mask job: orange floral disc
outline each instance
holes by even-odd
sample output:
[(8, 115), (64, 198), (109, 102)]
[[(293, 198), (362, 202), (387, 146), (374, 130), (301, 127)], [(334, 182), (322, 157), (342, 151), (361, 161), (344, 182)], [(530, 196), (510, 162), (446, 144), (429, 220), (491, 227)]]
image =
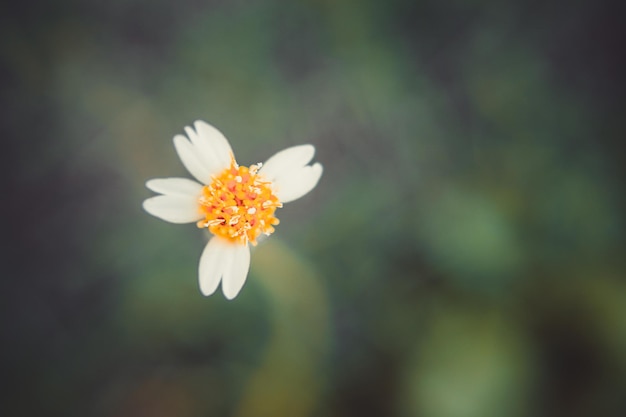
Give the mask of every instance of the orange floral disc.
[(263, 180), (256, 174), (261, 165), (240, 166), (233, 160), (230, 167), (213, 177), (211, 184), (203, 187), (202, 194), (199, 198), (200, 210), (206, 217), (197, 223), (198, 228), (208, 228), (211, 233), (237, 243), (245, 245), (249, 242), (253, 245), (257, 245), (257, 238), (262, 234), (268, 235), (274, 232), (274, 226), (280, 223), (274, 215), (275, 209), (283, 207), (272, 190), (269, 182)]

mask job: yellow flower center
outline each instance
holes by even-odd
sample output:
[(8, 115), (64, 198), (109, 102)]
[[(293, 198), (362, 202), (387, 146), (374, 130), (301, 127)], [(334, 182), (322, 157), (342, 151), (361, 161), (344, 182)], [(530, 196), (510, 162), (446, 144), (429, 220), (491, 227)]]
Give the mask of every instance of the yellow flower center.
[(256, 245), (258, 237), (262, 234), (268, 235), (274, 232), (274, 226), (280, 222), (274, 215), (275, 210), (282, 205), (272, 191), (270, 183), (261, 179), (257, 174), (261, 164), (248, 167), (240, 166), (233, 160), (230, 167), (213, 177), (211, 184), (204, 186), (198, 201), (205, 218), (197, 223), (198, 228), (208, 228), (210, 232), (217, 236), (225, 238), (235, 243)]

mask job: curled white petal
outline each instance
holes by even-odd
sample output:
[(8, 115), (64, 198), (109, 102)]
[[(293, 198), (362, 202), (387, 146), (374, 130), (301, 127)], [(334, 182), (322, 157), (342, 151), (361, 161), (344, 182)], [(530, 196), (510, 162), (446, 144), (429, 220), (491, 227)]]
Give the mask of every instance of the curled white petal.
[(250, 251), (247, 245), (232, 245), (234, 246), (233, 250), (234, 256), (230, 265), (227, 265), (222, 280), (222, 290), (226, 298), (230, 300), (234, 299), (238, 295), (246, 280), (250, 263)]
[(192, 180), (185, 178), (177, 178), (173, 177), (171, 178), (162, 178), (152, 179), (146, 182), (146, 187), (155, 192), (166, 195), (190, 196), (197, 197), (201, 194), (202, 189), (202, 185)]
[(188, 139), (181, 135), (174, 136), (174, 144), (177, 152), (183, 164), (190, 173), (199, 181), (203, 184), (208, 184), (211, 180), (211, 171), (205, 162), (199, 157), (199, 153), (197, 149)]
[(211, 159), (215, 165), (210, 168), (213, 174), (215, 174), (229, 167), (233, 156), (232, 148), (224, 135), (215, 127), (203, 121), (199, 120), (194, 123), (197, 135), (197, 139), (194, 143), (203, 155), (206, 153), (206, 160)]
[(318, 163), (313, 164), (315, 165), (302, 167), (289, 175), (282, 175), (273, 181), (273, 187), (278, 198), (283, 203), (287, 203), (295, 200), (303, 196), (312, 190), (317, 184), (322, 174), (323, 170), (322, 165)]
[(196, 222), (205, 216), (200, 212), (196, 197), (175, 195), (160, 195), (144, 200), (143, 207), (148, 213), (163, 220), (173, 223), (187, 223)]
[(206, 296), (213, 294), (218, 286), (226, 269), (230, 266), (235, 255), (234, 251), (235, 247), (231, 244), (217, 237), (213, 237), (206, 246), (201, 256), (199, 266), (199, 284), (202, 294)]
[(271, 181), (294, 172), (303, 167), (311, 161), (315, 153), (314, 145), (306, 144), (287, 148), (277, 153), (268, 159), (259, 171), (259, 174)]

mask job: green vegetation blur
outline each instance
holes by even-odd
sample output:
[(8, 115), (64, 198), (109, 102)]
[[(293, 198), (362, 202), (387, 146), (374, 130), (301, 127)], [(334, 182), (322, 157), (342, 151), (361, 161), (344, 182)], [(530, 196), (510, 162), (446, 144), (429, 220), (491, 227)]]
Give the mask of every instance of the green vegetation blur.
[[(626, 414), (626, 295), (624, 248), (624, 73), (622, 7), (605, 2), (473, 1), (285, 1), (115, 0), (108, 2), (23, 2), (4, 7), (0, 19), (0, 77), (2, 84), (3, 175), (2, 326), (2, 416), (190, 417), (203, 416), (266, 417), (345, 416), (462, 417), (622, 416)], [(226, 301), (220, 291), (207, 299), (198, 292), (198, 258), (209, 236), (194, 225), (171, 225), (142, 212), (141, 202), (152, 194), (143, 185), (153, 177), (188, 176), (175, 152), (171, 138), (199, 118), (213, 124), (227, 136), (241, 165), (261, 162), (284, 147), (312, 142), (325, 172), (316, 190), (276, 212), (281, 222), (275, 234), (254, 249), (248, 281), (235, 301)]]

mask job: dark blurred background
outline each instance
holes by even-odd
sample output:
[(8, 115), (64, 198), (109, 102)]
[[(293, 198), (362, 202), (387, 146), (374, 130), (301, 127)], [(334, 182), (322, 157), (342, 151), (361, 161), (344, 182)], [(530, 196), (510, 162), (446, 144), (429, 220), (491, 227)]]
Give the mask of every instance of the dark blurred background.
[[(625, 7), (618, 1), (330, 1), (180, 1), (114, 0), (107, 2), (62, 0), (6, 2), (0, 7), (2, 249), (1, 253), (1, 416), (234, 416), (238, 417), (365, 416), (480, 417), (515, 416), (626, 416), (626, 290), (624, 250)], [(171, 225), (141, 211), (147, 178), (186, 175), (170, 139), (198, 118), (216, 125), (231, 141), (240, 164), (259, 163), (286, 146), (312, 142), (326, 171), (313, 193), (279, 211), (278, 231), (253, 252), (251, 273), (239, 297), (228, 303), (220, 293), (204, 299), (197, 288), (197, 263), (207, 236), (193, 225)]]

